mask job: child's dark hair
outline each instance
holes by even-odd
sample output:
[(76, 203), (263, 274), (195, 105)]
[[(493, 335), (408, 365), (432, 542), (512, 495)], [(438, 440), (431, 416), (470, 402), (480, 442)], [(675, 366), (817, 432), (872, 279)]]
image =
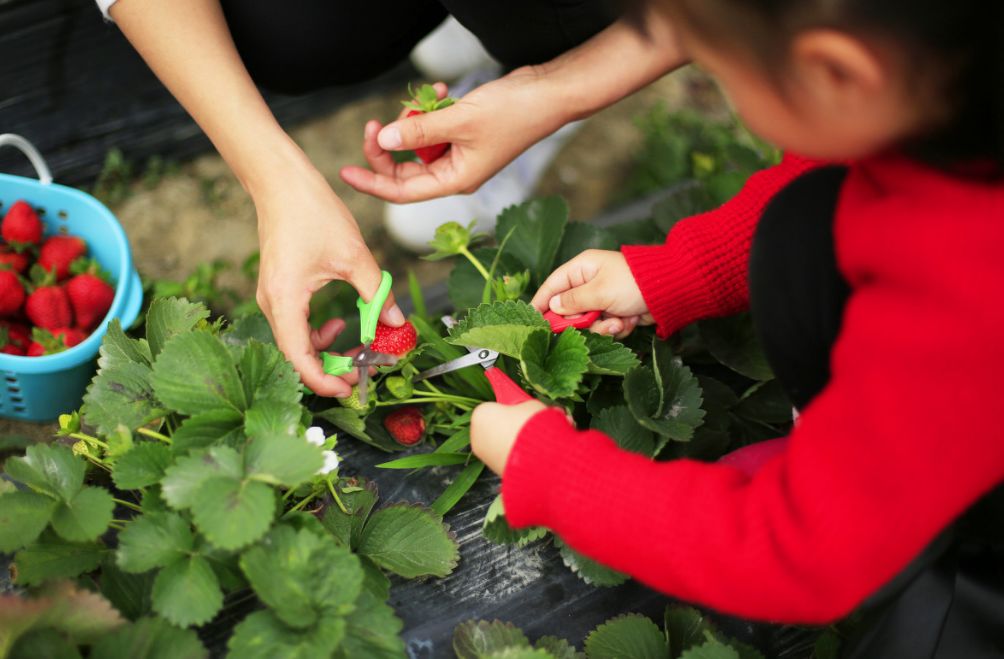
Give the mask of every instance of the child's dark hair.
[(782, 58), (792, 37), (800, 30), (816, 27), (828, 27), (856, 33), (894, 39), (906, 48), (917, 82), (937, 81), (936, 98), (947, 102), (951, 118), (946, 124), (904, 146), (910, 155), (944, 168), (966, 167), (976, 163), (984, 171), (991, 169), (994, 176), (1004, 175), (1004, 0), (654, 0), (665, 7), (688, 26), (714, 43), (726, 39), (744, 46), (768, 65)]

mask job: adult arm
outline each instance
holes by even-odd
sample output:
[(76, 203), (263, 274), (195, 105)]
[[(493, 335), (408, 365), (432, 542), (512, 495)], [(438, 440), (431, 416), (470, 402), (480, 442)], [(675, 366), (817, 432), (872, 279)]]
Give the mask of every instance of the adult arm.
[[(345, 167), (341, 177), (356, 189), (399, 204), (474, 190), (529, 147), (567, 123), (588, 116), (634, 92), (688, 61), (668, 20), (650, 8), (643, 11), (634, 23), (622, 18), (580, 46), (544, 64), (519, 68), (506, 76), (475, 89), (451, 107), (425, 115), (401, 119), (384, 127), (377, 121), (368, 122), (364, 138), (364, 152), (371, 168)], [(395, 163), (390, 153), (445, 142), (452, 144), (449, 153), (429, 165), (412, 162)]]
[[(353, 216), (302, 151), (276, 121), (240, 59), (229, 32), (219, 2), (215, 0), (118, 0), (110, 9), (111, 16), (148, 65), (206, 133), (254, 201), (257, 210), (261, 260), (257, 298), (274, 331), (278, 345), (301, 375), (302, 381), (320, 395), (349, 394), (350, 386), (345, 380), (324, 375), (316, 352), (333, 338), (332, 325), (312, 333), (308, 323), (310, 296), (330, 280), (346, 280), (367, 299), (374, 294), (380, 283), (380, 269), (365, 244)], [(391, 299), (384, 310), (382, 320), (398, 326), (405, 319)]]

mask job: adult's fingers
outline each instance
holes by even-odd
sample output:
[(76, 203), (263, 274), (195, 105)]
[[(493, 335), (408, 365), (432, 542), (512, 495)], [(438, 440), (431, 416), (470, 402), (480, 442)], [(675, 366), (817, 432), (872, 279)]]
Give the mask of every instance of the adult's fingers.
[(393, 173), (386, 174), (355, 166), (346, 166), (339, 172), (343, 180), (358, 191), (395, 203), (408, 203), (426, 200), (459, 192), (468, 187), (456, 174), (451, 164), (440, 165), (446, 156), (427, 168), (415, 163), (404, 163), (423, 167), (421, 171), (410, 172), (408, 167), (399, 167)]
[[(348, 396), (351, 392), (351, 386), (342, 379), (324, 374), (313, 343), (312, 331), (307, 321), (309, 310), (309, 294), (298, 296), (282, 295), (261, 305), (269, 319), (278, 346), (300, 375), (301, 381), (318, 395), (329, 397), (339, 397)], [(327, 332), (332, 333), (329, 326)]]
[(312, 330), (310, 334), (311, 343), (314, 349), (318, 351), (326, 350), (331, 345), (344, 329), (347, 323), (342, 319), (337, 318), (330, 320), (323, 324), (320, 328)]
[[(362, 258), (362, 262), (352, 269), (348, 281), (365, 301), (369, 302), (377, 292), (382, 279), (382, 272), (371, 254), (367, 253), (366, 257)], [(396, 302), (393, 292), (391, 292), (381, 311), (379, 322), (395, 327), (401, 326), (405, 322), (406, 318)]]
[(378, 135), (378, 145), (388, 151), (409, 150), (455, 140), (458, 123), (463, 111), (457, 104), (437, 111), (400, 119), (382, 128)]

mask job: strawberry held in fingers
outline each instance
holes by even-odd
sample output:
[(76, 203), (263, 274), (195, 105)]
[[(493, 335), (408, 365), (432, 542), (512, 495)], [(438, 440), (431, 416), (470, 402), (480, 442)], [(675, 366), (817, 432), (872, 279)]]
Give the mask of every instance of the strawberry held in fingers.
[(25, 301), (25, 289), (20, 279), (15, 272), (9, 269), (2, 269), (0, 272), (0, 316), (9, 316), (18, 313)]
[(425, 429), (425, 419), (419, 407), (415, 406), (408, 406), (391, 412), (384, 420), (384, 425), (389, 434), (393, 437), (395, 441), (404, 446), (412, 446), (418, 443), (424, 435)]
[(71, 271), (77, 274), (66, 283), (66, 291), (76, 319), (76, 326), (87, 331), (93, 330), (104, 318), (111, 306), (115, 295), (115, 288), (108, 283), (106, 276), (102, 273), (97, 263), (92, 260), (80, 259), (73, 264)]
[(42, 222), (33, 208), (23, 200), (19, 200), (11, 206), (0, 225), (0, 234), (7, 243), (17, 251), (23, 251), (30, 246), (36, 245), (41, 241), (43, 230)]
[(417, 333), (415, 328), (411, 323), (406, 321), (401, 327), (393, 327), (378, 322), (375, 333), (375, 337), (370, 346), (371, 350), (382, 353), (402, 357), (415, 348), (417, 341)]
[(70, 268), (72, 263), (86, 254), (87, 249), (86, 242), (81, 238), (74, 236), (55, 235), (49, 238), (44, 242), (39, 252), (38, 263), (46, 270), (50, 271), (55, 270), (57, 281), (63, 281), (70, 273)]
[[(457, 101), (449, 96), (439, 100), (436, 90), (432, 85), (424, 84), (415, 93), (409, 86), (409, 91), (412, 95), (412, 100), (403, 102), (404, 106), (409, 109), (407, 117), (428, 113), (448, 107)], [(416, 148), (415, 153), (423, 163), (428, 164), (440, 158), (450, 146), (447, 142), (439, 144)]]

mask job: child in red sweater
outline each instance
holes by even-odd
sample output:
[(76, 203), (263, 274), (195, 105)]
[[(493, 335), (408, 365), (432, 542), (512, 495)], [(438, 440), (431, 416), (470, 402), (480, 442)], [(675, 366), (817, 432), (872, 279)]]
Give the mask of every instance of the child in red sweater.
[(748, 618), (819, 624), (839, 619), (867, 601), (873, 616), (865, 634), (845, 656), (971, 658), (1004, 652), (1004, 560), (1000, 545), (957, 532), (958, 520), (1004, 481), (1004, 432), (997, 412), (1004, 364), (1004, 21), (1003, 3), (962, 0), (662, 0), (658, 4), (694, 60), (720, 81), (751, 130), (789, 152), (780, 165), (755, 175), (737, 197), (717, 210), (678, 222), (662, 245), (585, 252), (553, 272), (534, 298), (534, 306), (566, 315), (597, 308), (605, 313), (593, 330), (623, 336), (640, 324), (654, 323), (661, 338), (698, 319), (750, 310), (766, 356), (801, 414), (795, 429), (754, 461), (711, 465), (686, 459), (659, 463), (625, 451), (598, 431), (576, 431), (562, 412), (534, 402), (512, 407), (482, 404), (472, 422), (472, 449), (502, 480), (506, 517), (515, 526), (547, 525), (579, 551), (674, 596)]

